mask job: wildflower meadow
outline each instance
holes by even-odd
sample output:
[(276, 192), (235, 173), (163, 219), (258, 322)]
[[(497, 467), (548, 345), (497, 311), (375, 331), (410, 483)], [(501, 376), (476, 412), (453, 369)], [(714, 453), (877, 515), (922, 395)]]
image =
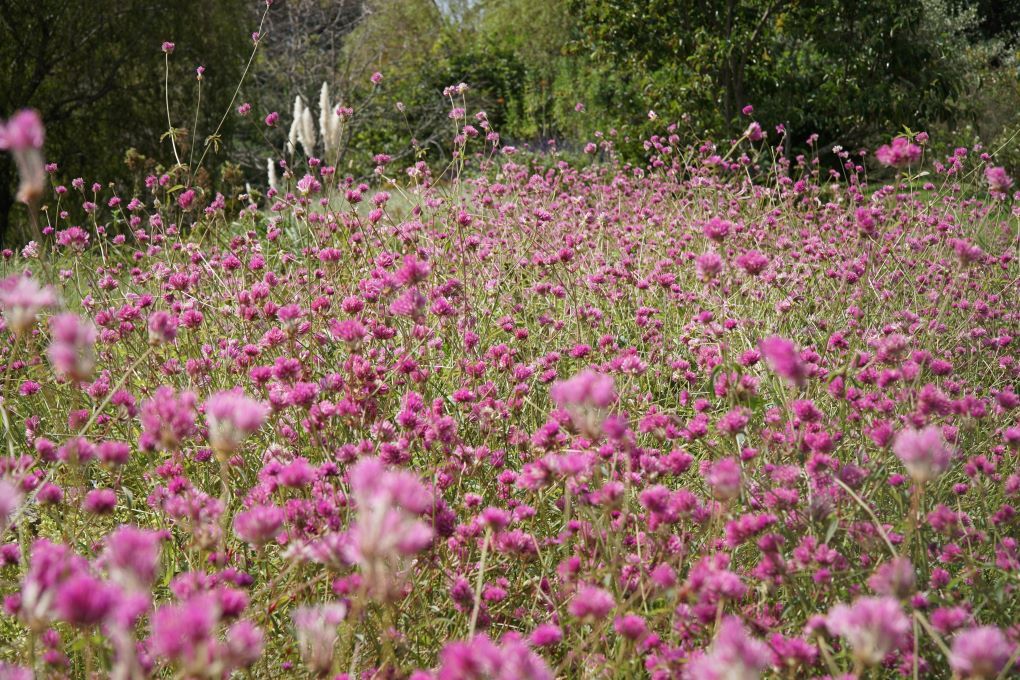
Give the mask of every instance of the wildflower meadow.
[[(454, 83), (445, 91), (449, 160), (376, 149), (371, 173), (357, 177), (336, 163), (358, 110), (323, 87), (317, 102), (298, 98), (292, 111), (259, 111), (235, 96), (223, 118), (242, 117), (280, 144), (263, 152), (265, 172), (233, 196), (208, 190), (197, 180), (210, 147), (177, 148), (169, 101), (167, 157), (131, 185), (78, 177), (73, 164), (46, 155), (46, 121), (32, 109), (1, 112), (0, 148), (16, 161), (30, 242), (3, 251), (0, 263), (0, 678), (375, 678), (421, 680), (940, 678), (993, 680), (1020, 676), (1020, 193), (990, 147), (941, 148), (934, 133), (892, 130), (875, 150), (832, 148), (828, 163), (813, 137), (799, 154), (785, 128), (744, 106), (738, 135), (691, 141), (677, 123), (650, 111), (641, 162), (620, 156), (616, 130), (597, 131), (573, 154), (514, 148), (472, 99), (471, 86)], [(166, 41), (159, 56), (171, 65), (178, 48)], [(386, 72), (374, 72), (367, 87), (383, 88)]]

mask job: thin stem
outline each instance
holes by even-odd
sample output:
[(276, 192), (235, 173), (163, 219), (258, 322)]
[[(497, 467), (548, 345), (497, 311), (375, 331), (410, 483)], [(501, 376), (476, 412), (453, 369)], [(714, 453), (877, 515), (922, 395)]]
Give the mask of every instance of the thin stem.
[(175, 137), (175, 133), (172, 122), (171, 117), (169, 98), (169, 53), (165, 52), (165, 106), (167, 115), (168, 127), (168, 132), (172, 146), (173, 153), (179, 167), (181, 162), (176, 145)]
[[(259, 39), (254, 41), (254, 46), (233, 94), (219, 123), (212, 134), (209, 139), (215, 138), (219, 133), (233, 107), (239, 93), (241, 87), (252, 65), (262, 39), (262, 31), (269, 9), (268, 5), (260, 21), (258, 32), (259, 34)], [(197, 164), (196, 169), (201, 167), (212, 143), (207, 141)]]
[(473, 637), (475, 630), (480, 607), (481, 591), (483, 583), (489, 542), (491, 537), (491, 529), (487, 529), (484, 539), (479, 569), (476, 581), (474, 596), (474, 603), (470, 621), (469, 632), (468, 638)]
[(198, 93), (193, 126), (192, 131), (192, 142), (189, 156), (188, 173), (189, 171), (188, 182), (189, 187), (192, 182), (194, 176), (192, 168), (197, 137), (197, 133), (202, 95), (202, 79), (199, 75), (198, 82)]
[(894, 557), (899, 557), (896, 550), (878, 519), (874, 513), (854, 491), (842, 481), (834, 477), (834, 481), (850, 495), (857, 504), (868, 514), (876, 528)]

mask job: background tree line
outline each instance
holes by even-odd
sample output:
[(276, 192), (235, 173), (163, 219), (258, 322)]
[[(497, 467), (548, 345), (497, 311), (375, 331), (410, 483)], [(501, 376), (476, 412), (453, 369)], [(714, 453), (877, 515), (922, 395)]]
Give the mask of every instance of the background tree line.
[[(931, 130), (948, 146), (982, 140), (1012, 170), (1020, 167), (1020, 3), (1003, 0), (540, 0), (275, 0), (267, 13), (260, 48), (237, 99), (252, 105), (249, 117), (230, 115), (221, 131), (222, 145), (196, 181), (237, 192), (246, 180), (262, 186), (269, 145), (283, 152), (293, 99), (299, 94), (315, 109), (321, 82), (356, 113), (346, 129), (341, 171), (355, 175), (370, 171), (375, 153), (408, 154), (419, 147), (432, 159), (443, 158), (452, 134), (442, 90), (449, 84), (469, 83), (471, 110), (485, 110), (496, 129), (511, 143), (579, 149), (597, 131), (616, 130), (617, 145), (625, 154), (640, 155), (639, 139), (666, 121), (680, 121), (688, 138), (733, 136), (747, 124), (739, 112), (750, 103), (766, 129), (783, 123), (795, 145), (817, 132), (821, 145), (868, 146), (906, 125)], [(46, 155), (60, 163), (62, 176), (130, 185), (142, 170), (168, 165), (166, 93), (179, 145), (204, 144), (229, 104), (252, 47), (251, 34), (266, 6), (250, 0), (104, 0), (2, 0), (0, 10), (0, 117), (24, 105), (39, 108), (47, 123)], [(14, 171), (9, 159), (0, 155), (0, 238), (15, 243), (23, 216), (13, 203)], [(170, 60), (169, 92), (164, 93), (164, 39), (178, 45)], [(281, 113), (281, 125), (267, 130), (261, 121), (270, 110)], [(201, 107), (197, 112), (196, 66), (204, 65)], [(376, 71), (385, 77), (377, 86), (369, 78)]]

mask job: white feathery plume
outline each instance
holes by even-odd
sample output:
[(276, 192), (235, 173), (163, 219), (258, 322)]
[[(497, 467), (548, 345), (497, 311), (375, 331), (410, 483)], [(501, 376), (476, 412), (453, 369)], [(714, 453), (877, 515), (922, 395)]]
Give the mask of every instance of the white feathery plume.
[(278, 182), (276, 170), (276, 164), (273, 158), (268, 158), (267, 161), (268, 183), (269, 187), (278, 191)]
[(328, 152), (330, 137), (330, 120), (329, 91), (327, 82), (324, 81), (320, 90), (319, 105), (320, 110), (319, 115), (319, 128), (325, 150)]
[(287, 146), (288, 153), (292, 155), (295, 152), (298, 139), (300, 133), (302, 114), (304, 108), (300, 94), (295, 99), (293, 110), (293, 120), (289, 130)]
[(320, 132), (323, 140), (324, 156), (328, 159), (338, 150), (341, 142), (342, 128), (342, 122), (336, 112), (338, 104), (330, 106), (329, 100), (328, 85), (324, 81), (320, 94)]
[(301, 117), (301, 123), (298, 130), (298, 139), (304, 150), (306, 156), (310, 157), (314, 156), (316, 140), (317, 140), (314, 121), (311, 112), (309, 108), (304, 108)]

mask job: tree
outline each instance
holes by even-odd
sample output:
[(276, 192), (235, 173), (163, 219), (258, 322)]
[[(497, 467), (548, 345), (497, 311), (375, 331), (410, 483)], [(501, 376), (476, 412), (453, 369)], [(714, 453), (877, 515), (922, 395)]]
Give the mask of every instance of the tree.
[(905, 124), (922, 125), (950, 112), (947, 106), (966, 66), (960, 48), (963, 41), (938, 21), (947, 10), (938, 0), (907, 4), (891, 0), (817, 0), (809, 3), (790, 0), (726, 0), (720, 3), (691, 0), (569, 0), (581, 28), (581, 45), (590, 52), (596, 67), (627, 75), (618, 100), (634, 102), (636, 93), (645, 94), (628, 113), (629, 122), (638, 121), (651, 105), (670, 116), (682, 113), (692, 117), (698, 129), (715, 134), (735, 131), (743, 106), (753, 103), (761, 119), (788, 123), (804, 136), (816, 132), (829, 140), (848, 144), (859, 143), (878, 130)]
[[(205, 65), (199, 134), (209, 134), (229, 102), (247, 56), (253, 4), (242, 0), (177, 0), (172, 3), (149, 0), (8, 0), (0, 14), (0, 116), (7, 116), (20, 107), (34, 107), (40, 111), (47, 127), (46, 158), (59, 162), (63, 171), (103, 182), (124, 177), (124, 150), (134, 147), (144, 154), (161, 157), (167, 148), (159, 139), (168, 128), (164, 99), (164, 56), (159, 49), (163, 41), (174, 41), (178, 46), (171, 58), (170, 95), (175, 127), (190, 128), (194, 121), (195, 67)], [(0, 153), (0, 242), (12, 240), (14, 169), (10, 159)]]

